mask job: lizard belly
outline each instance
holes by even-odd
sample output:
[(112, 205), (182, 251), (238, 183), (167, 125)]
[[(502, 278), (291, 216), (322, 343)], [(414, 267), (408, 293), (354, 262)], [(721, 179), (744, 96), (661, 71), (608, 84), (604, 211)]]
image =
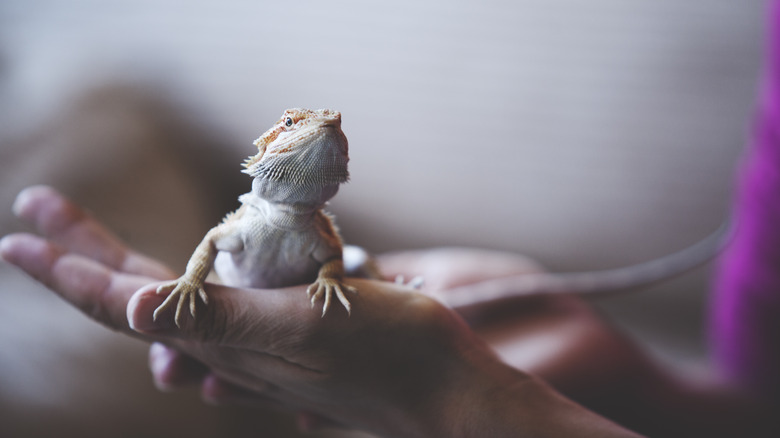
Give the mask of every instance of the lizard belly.
[(239, 287), (270, 288), (283, 287), (309, 283), (316, 278), (321, 264), (312, 258), (313, 250), (320, 238), (314, 229), (293, 230), (281, 229), (273, 226), (255, 223), (247, 229), (252, 230), (243, 236), (243, 250), (235, 252), (220, 251), (215, 259), (214, 268), (224, 285)]

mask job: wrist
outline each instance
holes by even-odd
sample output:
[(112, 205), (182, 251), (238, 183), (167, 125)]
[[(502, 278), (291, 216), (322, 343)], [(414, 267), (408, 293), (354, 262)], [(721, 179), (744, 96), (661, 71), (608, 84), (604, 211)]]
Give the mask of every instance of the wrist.
[(496, 359), (492, 361), (484, 360), (463, 368), (461, 377), (443, 393), (439, 401), (441, 408), (437, 429), (441, 436), (448, 436), (453, 438), (487, 436), (496, 437), (511, 436), (527, 436), (522, 433), (523, 422), (514, 417), (525, 413), (524, 403), (530, 398), (537, 398), (531, 394), (537, 392), (539, 383), (532, 377), (507, 366)]
[(482, 358), (479, 363), (464, 367), (462, 377), (441, 394), (439, 416), (433, 419), (435, 432), (429, 436), (445, 436), (459, 438), (488, 436), (497, 438), (506, 437), (637, 437), (637, 435), (565, 398), (544, 382), (507, 365), (491, 355), (489, 358)]

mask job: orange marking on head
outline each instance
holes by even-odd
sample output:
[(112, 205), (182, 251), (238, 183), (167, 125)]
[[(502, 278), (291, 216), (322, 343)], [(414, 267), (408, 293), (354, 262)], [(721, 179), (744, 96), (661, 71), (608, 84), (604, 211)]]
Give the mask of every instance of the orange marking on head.
[[(288, 152), (295, 148), (295, 145), (291, 144), (273, 151), (267, 151), (267, 146), (274, 142), (282, 132), (301, 128), (313, 122), (316, 123), (323, 118), (341, 120), (341, 115), (338, 111), (334, 111), (326, 109), (313, 111), (314, 110), (294, 108), (286, 110), (280, 119), (275, 123), (273, 127), (260, 136), (254, 143), (258, 148), (258, 153), (245, 161), (244, 166), (248, 168), (262, 159), (264, 155), (276, 155)], [(291, 126), (287, 126), (286, 122), (289, 117), (292, 121)]]
[(259, 137), (254, 143), (258, 148), (258, 153), (254, 156), (247, 160), (243, 165), (247, 168), (256, 163), (262, 158), (266, 151), (267, 146), (274, 141), (278, 137), (280, 133), (284, 131), (284, 126), (277, 124)]

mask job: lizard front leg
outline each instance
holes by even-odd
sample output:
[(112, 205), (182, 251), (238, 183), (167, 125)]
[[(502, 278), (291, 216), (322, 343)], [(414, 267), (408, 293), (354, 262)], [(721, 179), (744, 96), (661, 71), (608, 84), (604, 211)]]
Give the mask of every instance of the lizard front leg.
[(204, 282), (212, 267), (218, 251), (228, 243), (238, 239), (235, 235), (235, 220), (240, 214), (229, 215), (225, 222), (211, 229), (196, 248), (188, 262), (185, 272), (180, 278), (160, 285), (157, 289), (158, 294), (167, 291), (171, 291), (163, 303), (155, 311), (152, 317), (156, 320), (159, 314), (176, 303), (175, 322), (177, 327), (181, 327), (184, 306), (189, 304), (190, 313), (195, 319), (197, 297), (200, 297), (204, 304), (208, 304), (208, 297), (203, 287)]
[(318, 299), (324, 297), (322, 316), (324, 317), (329, 308), (332, 296), (334, 293), (338, 299), (345, 308), (349, 315), (351, 311), (351, 305), (344, 292), (357, 293), (356, 289), (343, 283), (344, 273), (344, 267), (343, 262), (340, 258), (328, 261), (320, 268), (316, 281), (308, 287), (307, 294), (311, 301), (312, 308)]

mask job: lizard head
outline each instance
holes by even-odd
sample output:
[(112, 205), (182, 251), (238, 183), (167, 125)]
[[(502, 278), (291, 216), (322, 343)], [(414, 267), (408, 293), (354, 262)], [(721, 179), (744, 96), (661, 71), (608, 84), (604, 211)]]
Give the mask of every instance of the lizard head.
[[(261, 192), (264, 198), (278, 202), (294, 202), (297, 196), (303, 203), (327, 196), (327, 200), (334, 195), (339, 185), (349, 179), (347, 164), (349, 160), (347, 140), (341, 129), (341, 115), (338, 111), (328, 110), (288, 109), (274, 125), (254, 142), (258, 149), (258, 153), (244, 161), (245, 172), (255, 178), (255, 184), (264, 188)], [(285, 199), (279, 199), (282, 193), (296, 192)]]

